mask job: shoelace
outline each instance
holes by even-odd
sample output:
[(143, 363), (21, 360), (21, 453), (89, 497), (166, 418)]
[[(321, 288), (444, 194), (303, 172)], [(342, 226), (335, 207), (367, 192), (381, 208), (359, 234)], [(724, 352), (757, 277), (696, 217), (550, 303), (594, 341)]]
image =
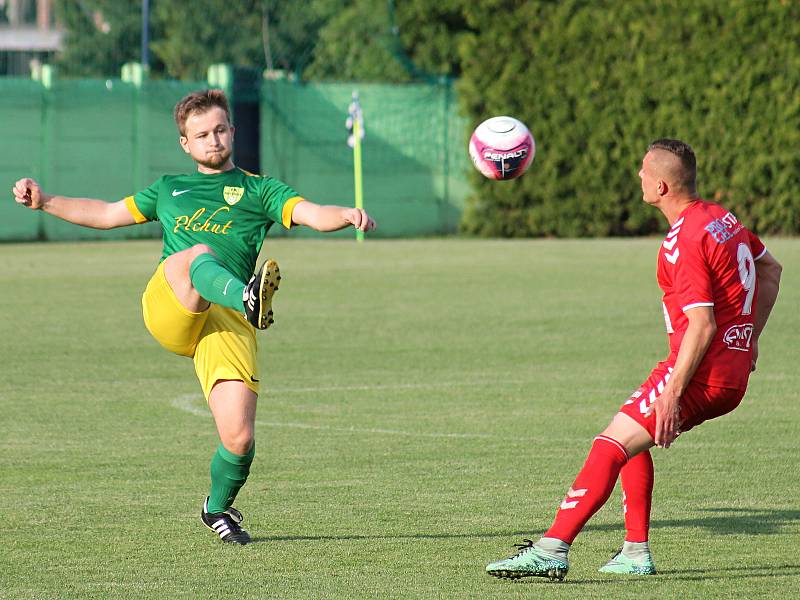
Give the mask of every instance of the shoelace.
[(529, 539), (523, 539), (524, 544), (514, 544), (514, 547), (518, 548), (518, 551), (512, 556), (509, 558), (516, 558), (522, 554), (528, 549), (534, 546), (534, 542)]

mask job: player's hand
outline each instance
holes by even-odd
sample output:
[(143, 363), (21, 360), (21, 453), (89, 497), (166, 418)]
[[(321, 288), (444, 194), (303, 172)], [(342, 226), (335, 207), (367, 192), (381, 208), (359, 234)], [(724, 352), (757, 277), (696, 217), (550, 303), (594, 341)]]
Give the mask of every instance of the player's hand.
[(655, 437), (654, 441), (656, 445), (668, 449), (680, 433), (679, 410), (679, 397), (668, 386), (657, 399), (653, 402), (645, 416), (651, 416), (655, 411), (656, 421)]
[(757, 366), (757, 362), (759, 354), (758, 340), (753, 341), (753, 351), (751, 361), (751, 372), (756, 371)]
[(24, 178), (17, 181), (12, 189), (16, 202), (35, 210), (41, 209), (45, 201), (45, 197), (38, 183), (34, 180), (30, 178)]
[(346, 222), (352, 224), (357, 229), (363, 232), (376, 230), (376, 224), (363, 209), (353, 208), (349, 209), (345, 209), (344, 215), (343, 215)]

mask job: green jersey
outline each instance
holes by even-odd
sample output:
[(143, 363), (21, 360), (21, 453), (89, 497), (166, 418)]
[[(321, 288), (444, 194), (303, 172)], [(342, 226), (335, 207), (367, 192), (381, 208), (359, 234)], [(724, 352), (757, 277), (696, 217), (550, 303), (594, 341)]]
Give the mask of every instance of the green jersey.
[(208, 245), (227, 268), (245, 282), (251, 277), (259, 253), (268, 230), (276, 222), (287, 228), (291, 227), (291, 217), (294, 206), (303, 199), (289, 186), (270, 177), (254, 175), (238, 168), (218, 174), (205, 174), (198, 172), (189, 175), (163, 176), (149, 187), (125, 199), (126, 205), (137, 223), (156, 220), (161, 222), (163, 234), (163, 252), (161, 261), (173, 254), (199, 243)]

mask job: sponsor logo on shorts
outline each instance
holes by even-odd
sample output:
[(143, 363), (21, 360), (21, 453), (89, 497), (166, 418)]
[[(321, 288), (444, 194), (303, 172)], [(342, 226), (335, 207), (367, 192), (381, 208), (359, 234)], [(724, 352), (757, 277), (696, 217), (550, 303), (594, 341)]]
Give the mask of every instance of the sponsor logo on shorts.
[(725, 333), (722, 339), (729, 349), (747, 352), (750, 348), (751, 344), (753, 328), (752, 324), (732, 325)]

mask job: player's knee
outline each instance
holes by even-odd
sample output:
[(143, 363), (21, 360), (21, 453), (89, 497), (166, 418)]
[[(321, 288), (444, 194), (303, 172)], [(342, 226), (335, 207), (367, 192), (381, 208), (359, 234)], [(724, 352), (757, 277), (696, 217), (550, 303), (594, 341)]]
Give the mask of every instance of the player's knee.
[(241, 455), (246, 455), (251, 449), (254, 442), (254, 432), (248, 427), (233, 434), (226, 435), (222, 441), (223, 445), (226, 449), (234, 454)]
[(198, 257), (204, 254), (208, 254), (215, 255), (212, 249), (207, 244), (195, 244), (189, 248), (171, 255), (165, 261), (165, 267), (168, 279), (176, 273), (185, 274), (189, 271), (194, 260)]

